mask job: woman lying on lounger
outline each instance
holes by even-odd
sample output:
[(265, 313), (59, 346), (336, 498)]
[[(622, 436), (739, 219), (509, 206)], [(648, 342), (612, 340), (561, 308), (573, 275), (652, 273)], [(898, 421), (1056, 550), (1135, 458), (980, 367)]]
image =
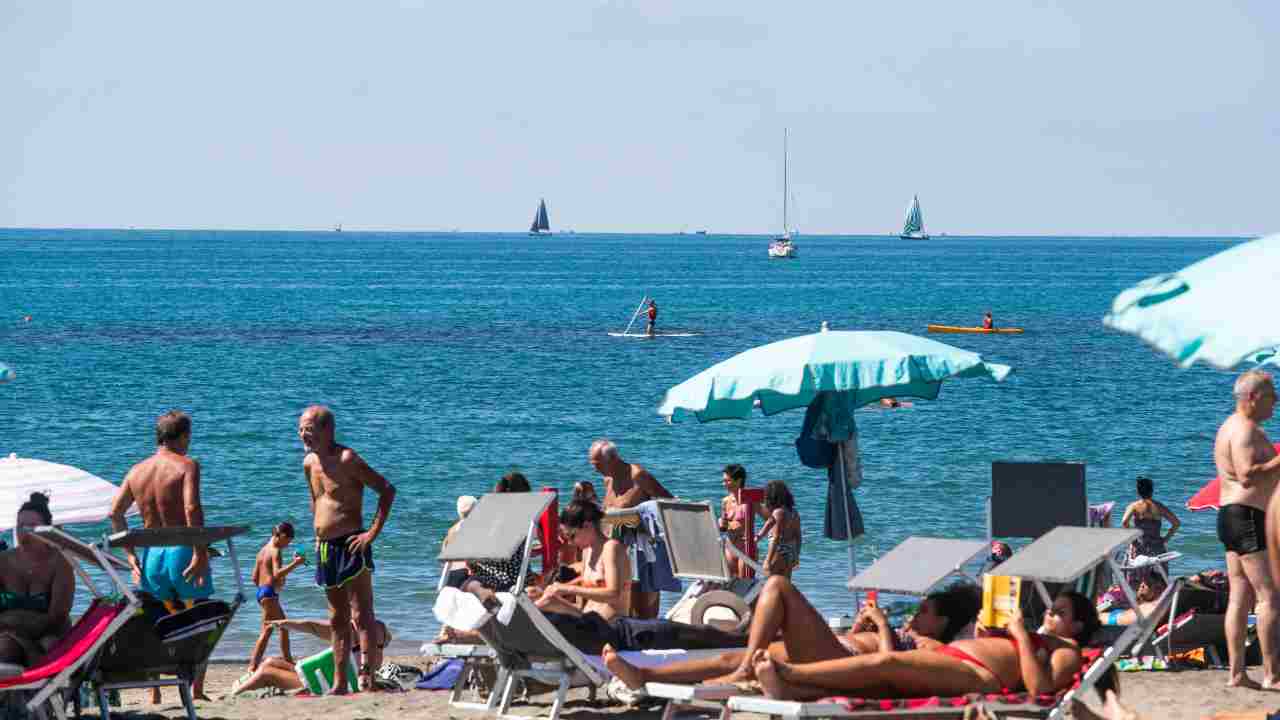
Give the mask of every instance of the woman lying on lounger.
[(1003, 689), (1024, 690), (1034, 694), (1049, 694), (1070, 688), (1082, 662), (1079, 644), (1090, 638), (1100, 625), (1092, 601), (1076, 592), (1061, 592), (1047, 612), (1039, 633), (1027, 630), (1019, 612), (1012, 613), (1007, 634), (959, 641), (930, 650), (872, 654), (812, 663), (787, 663), (773, 660), (766, 651), (759, 651), (753, 661), (753, 673), (767, 697), (782, 699), (813, 700), (839, 693), (878, 698), (949, 696), (977, 692), (999, 692)]
[[(758, 597), (752, 618), (745, 649), (726, 652), (716, 657), (668, 664), (652, 668), (640, 668), (628, 664), (609, 647), (604, 648), (603, 658), (610, 671), (635, 690), (649, 682), (686, 683), (708, 682), (723, 683), (750, 680), (753, 676), (751, 660), (757, 651), (766, 649), (774, 659), (795, 662), (810, 662), (847, 658), (851, 655), (938, 645), (955, 640), (959, 632), (975, 620), (981, 604), (977, 589), (971, 585), (959, 585), (927, 596), (916, 613), (901, 632), (894, 632), (878, 609), (863, 609), (853, 630), (844, 636), (834, 634), (822, 616), (786, 577), (771, 576)], [(868, 621), (876, 628), (873, 632), (864, 628)]]
[(604, 513), (597, 504), (584, 500), (574, 500), (561, 512), (559, 521), (573, 545), (583, 551), (582, 571), (578, 577), (568, 582), (555, 582), (540, 591), (530, 588), (530, 595), (535, 598), (537, 606), (544, 611), (568, 615), (596, 614), (606, 621), (629, 614), (631, 566), (626, 549), (620, 541), (606, 537), (599, 526)]

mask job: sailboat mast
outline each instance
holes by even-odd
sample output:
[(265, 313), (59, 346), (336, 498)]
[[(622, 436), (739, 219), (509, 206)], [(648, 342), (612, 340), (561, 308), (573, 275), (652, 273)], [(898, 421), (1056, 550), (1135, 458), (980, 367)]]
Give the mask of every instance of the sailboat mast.
[(784, 213), (783, 234), (785, 235), (789, 232), (788, 215), (788, 146), (787, 148), (788, 133), (786, 128), (784, 128)]

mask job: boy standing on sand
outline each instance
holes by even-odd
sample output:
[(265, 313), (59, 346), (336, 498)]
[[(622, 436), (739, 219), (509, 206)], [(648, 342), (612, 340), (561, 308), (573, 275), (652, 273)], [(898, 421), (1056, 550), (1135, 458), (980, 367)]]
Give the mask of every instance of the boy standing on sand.
[[(372, 468), (352, 449), (336, 443), (334, 415), (326, 406), (314, 405), (304, 410), (299, 421), (299, 436), (307, 452), (303, 462), (304, 475), (310, 487), (316, 540), (316, 584), (325, 590), (329, 608), (333, 655), (343, 664), (337, 671), (333, 695), (349, 693), (345, 666), (351, 647), (351, 627), (353, 618), (360, 647), (367, 649), (365, 664), (358, 669), (361, 686), (373, 690), (373, 673), (381, 665), (382, 653), (376, 640), (372, 577), (373, 569), (372, 544), (385, 525), (396, 494), (394, 486)], [(368, 530), (363, 529), (363, 492), (366, 486), (378, 495), (378, 506)]]
[[(291, 523), (282, 522), (273, 529), (271, 539), (258, 551), (252, 575), (252, 580), (257, 589), (256, 597), (262, 612), (262, 628), (251, 657), (249, 672), (256, 670), (264, 655), (271, 635), (272, 621), (282, 620), (286, 618), (281, 602), (280, 594), (283, 590), (287, 575), (305, 562), (305, 557), (299, 554), (287, 565), (282, 566), (281, 550), (293, 542), (296, 533)], [(294, 661), (290, 651), (288, 632), (281, 626), (280, 635), (280, 647), (283, 658), (290, 662)]]

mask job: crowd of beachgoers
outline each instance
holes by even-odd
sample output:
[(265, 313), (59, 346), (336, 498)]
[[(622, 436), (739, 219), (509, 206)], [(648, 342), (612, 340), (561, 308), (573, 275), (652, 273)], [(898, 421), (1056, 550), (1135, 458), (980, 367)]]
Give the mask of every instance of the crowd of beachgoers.
[[(527, 597), (561, 634), (582, 651), (598, 656), (617, 682), (636, 692), (651, 682), (728, 684), (772, 698), (806, 700), (837, 696), (903, 698), (1009, 692), (1050, 695), (1071, 689), (1092, 657), (1089, 649), (1102, 624), (1131, 625), (1167, 610), (1168, 567), (1158, 562), (1133, 563), (1120, 581), (1134, 589), (1132, 607), (1066, 586), (1033, 619), (1014, 608), (1001, 628), (977, 622), (984, 603), (981, 585), (968, 580), (935, 589), (902, 624), (895, 625), (872, 594), (847, 629), (835, 630), (790, 579), (802, 556), (802, 516), (787, 485), (779, 480), (751, 489), (745, 467), (727, 464), (717, 522), (730, 575), (759, 583), (758, 593), (731, 619), (659, 619), (660, 592), (681, 590), (662, 543), (644, 543), (645, 523), (612, 523), (607, 511), (636, 510), (673, 494), (641, 464), (625, 461), (614, 442), (599, 438), (587, 450), (587, 459), (602, 481), (602, 496), (591, 482), (580, 482), (533, 546), (520, 545), (504, 560), (454, 560), (443, 567), (442, 593), (453, 593), (496, 613), (513, 591)], [(252, 576), (263, 624), (245, 672), (229, 689), (231, 696), (261, 690), (313, 692), (302, 673), (290, 647), (289, 633), (308, 633), (328, 641), (329, 694), (403, 688), (397, 677), (411, 670), (382, 659), (392, 631), (376, 619), (373, 546), (390, 519), (397, 490), (353, 449), (337, 443), (334, 413), (319, 404), (303, 411), (297, 431), (307, 453), (302, 466), (311, 491), (316, 542), (313, 573), (329, 604), (328, 618), (288, 619), (283, 602), (288, 576), (308, 563), (301, 553), (286, 562), (282, 552), (295, 540), (292, 524), (279, 523), (256, 556)], [(1217, 534), (1225, 549), (1225, 639), (1229, 687), (1280, 689), (1275, 628), (1275, 577), (1280, 576), (1280, 525), (1271, 522), (1280, 458), (1259, 424), (1271, 417), (1277, 398), (1272, 376), (1256, 370), (1243, 373), (1234, 385), (1235, 411), (1221, 424), (1213, 452), (1222, 484)], [(47, 497), (37, 493), (17, 513), (18, 546), (0, 554), (0, 663), (31, 666), (69, 629), (76, 582), (72, 565), (45, 543), (22, 542), (23, 532), (53, 522)], [(192, 426), (188, 415), (173, 410), (155, 421), (156, 452), (130, 469), (113, 503), (111, 518), (115, 530), (127, 529), (126, 514), (136, 505), (145, 528), (203, 527), (199, 463), (188, 455)], [(135, 585), (156, 599), (181, 609), (215, 596), (208, 548), (197, 545), (127, 551)], [(1129, 550), (1129, 560), (1161, 558), (1180, 525), (1177, 515), (1156, 499), (1153, 480), (1137, 478), (1137, 498), (1126, 507), (1118, 524), (1141, 531)], [(678, 648), (723, 650), (657, 666), (631, 663), (627, 652)], [(1256, 614), (1262, 677), (1255, 681), (1245, 670), (1249, 615)], [(1102, 713), (1128, 717), (1110, 671), (1094, 686), (1109, 699)], [(445, 625), (437, 644), (485, 643), (484, 632)], [(533, 492), (524, 475), (510, 471), (483, 495)], [(457, 500), (458, 519), (443, 541), (446, 550), (481, 499), (465, 495)], [(1008, 545), (994, 541), (984, 574), (998, 575), (997, 566), (1013, 555)], [(374, 494), (378, 506), (366, 524), (364, 509), (366, 490)], [(273, 637), (278, 638), (279, 656), (266, 656)], [(207, 697), (200, 677), (195, 696)]]

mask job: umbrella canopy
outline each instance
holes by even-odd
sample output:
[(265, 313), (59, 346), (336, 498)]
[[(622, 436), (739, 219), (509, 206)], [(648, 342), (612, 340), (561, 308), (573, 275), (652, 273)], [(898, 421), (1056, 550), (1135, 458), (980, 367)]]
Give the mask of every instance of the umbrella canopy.
[(1279, 234), (1237, 245), (1171, 274), (1152, 277), (1120, 293), (1113, 302), (1112, 311), (1102, 319), (1106, 326), (1134, 334), (1187, 367), (1200, 360), (1222, 369), (1230, 369), (1252, 354), (1280, 344), (1280, 328), (1273, 309), (1280, 296), (1280, 238)]
[(765, 416), (809, 405), (821, 391), (850, 392), (852, 407), (861, 407), (887, 397), (905, 396), (936, 399), (944, 379), (988, 376), (1000, 382), (1011, 372), (1008, 366), (985, 362), (978, 354), (929, 339), (898, 332), (852, 331), (828, 331), (825, 326), (821, 332), (787, 339), (751, 349), (719, 363), (668, 390), (657, 412), (672, 419), (683, 413), (691, 413), (700, 421), (749, 417), (757, 402)]
[[(42, 492), (50, 498), (50, 507), (55, 525), (100, 521), (107, 518), (118, 489), (114, 484), (78, 468), (35, 459), (23, 458), (11, 454), (5, 458), (0, 458), (0, 530), (14, 527), (18, 509), (29, 499), (31, 492)], [(129, 514), (137, 514), (136, 504)]]
[[(1221, 476), (1217, 476), (1195, 493), (1186, 503), (1186, 508), (1192, 511), (1209, 510), (1220, 510)], [(1276, 451), (1280, 454), (1280, 442), (1272, 444)]]
[(16, 377), (16, 373), (8, 366), (3, 363), (0, 363), (0, 383), (12, 381)]

